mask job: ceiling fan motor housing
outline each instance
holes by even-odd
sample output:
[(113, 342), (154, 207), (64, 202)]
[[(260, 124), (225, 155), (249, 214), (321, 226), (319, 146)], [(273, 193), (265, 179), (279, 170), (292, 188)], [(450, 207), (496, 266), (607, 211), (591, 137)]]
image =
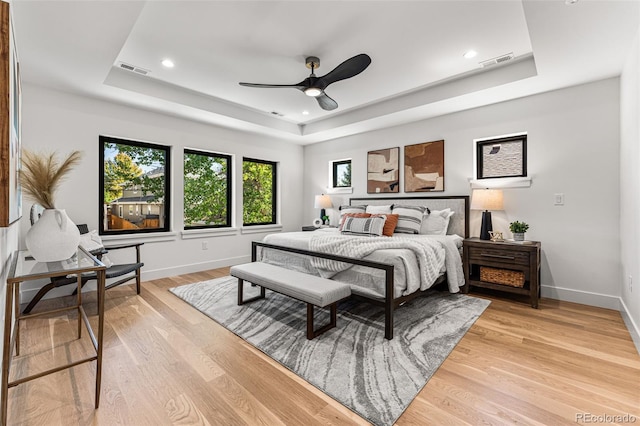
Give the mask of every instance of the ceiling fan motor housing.
[(319, 68), (320, 64), (320, 61), (318, 57), (312, 56), (310, 56), (305, 59), (306, 67), (310, 69), (315, 69)]

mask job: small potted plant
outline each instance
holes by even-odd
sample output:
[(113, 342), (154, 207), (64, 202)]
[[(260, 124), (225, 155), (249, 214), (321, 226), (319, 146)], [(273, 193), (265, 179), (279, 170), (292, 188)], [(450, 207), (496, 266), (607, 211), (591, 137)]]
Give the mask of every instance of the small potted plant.
[(528, 230), (529, 226), (528, 224), (524, 222), (515, 221), (510, 223), (509, 228), (512, 233), (513, 233), (514, 239), (516, 241), (524, 241), (524, 236), (526, 231)]
[(324, 215), (323, 217), (322, 215), (323, 224), (329, 226), (330, 224), (330, 219), (328, 215)]

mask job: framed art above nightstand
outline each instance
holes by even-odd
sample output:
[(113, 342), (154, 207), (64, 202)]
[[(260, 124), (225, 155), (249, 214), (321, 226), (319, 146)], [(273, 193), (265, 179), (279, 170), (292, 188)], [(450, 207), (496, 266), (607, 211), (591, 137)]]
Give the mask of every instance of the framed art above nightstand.
[(466, 284), (462, 292), (468, 292), (471, 286), (496, 290), (514, 294), (528, 295), (532, 307), (537, 308), (540, 295), (540, 261), (541, 243), (536, 241), (528, 241), (524, 243), (487, 241), (476, 238), (464, 239), (463, 246), (463, 265)]

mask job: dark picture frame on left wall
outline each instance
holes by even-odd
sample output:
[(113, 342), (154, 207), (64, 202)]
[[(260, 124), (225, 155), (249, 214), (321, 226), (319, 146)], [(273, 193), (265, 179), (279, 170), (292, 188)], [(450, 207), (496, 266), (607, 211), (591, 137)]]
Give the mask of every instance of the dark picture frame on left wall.
[(0, 132), (0, 227), (7, 227), (21, 218), (22, 214), (22, 194), (19, 177), (21, 161), (21, 90), (19, 64), (10, 12), (10, 5), (5, 2), (0, 2), (0, 114), (4, 117), (1, 121)]

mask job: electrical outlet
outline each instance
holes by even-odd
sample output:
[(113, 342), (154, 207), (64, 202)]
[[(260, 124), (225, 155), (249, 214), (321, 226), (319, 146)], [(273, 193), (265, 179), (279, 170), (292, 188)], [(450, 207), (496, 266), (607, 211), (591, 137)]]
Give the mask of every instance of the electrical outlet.
[(202, 244), (202, 250), (208, 250), (208, 241), (203, 241)]
[(629, 292), (632, 292), (633, 290), (633, 285), (632, 287), (633, 281), (632, 277), (630, 274), (628, 277), (628, 286)]
[(559, 206), (564, 205), (564, 194), (562, 193), (558, 193), (554, 194), (554, 205), (555, 205)]

